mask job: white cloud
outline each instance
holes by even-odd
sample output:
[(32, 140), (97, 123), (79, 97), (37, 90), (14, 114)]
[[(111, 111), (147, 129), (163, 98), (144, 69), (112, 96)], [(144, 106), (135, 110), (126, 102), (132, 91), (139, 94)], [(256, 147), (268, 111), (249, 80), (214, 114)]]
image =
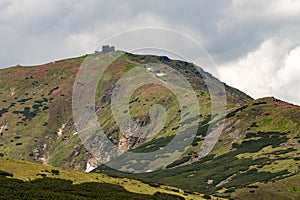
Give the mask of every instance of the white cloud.
[(273, 38), (262, 42), (258, 48), (251, 52), (247, 53), (247, 55), (219, 66), (219, 72), (222, 80), (230, 85), (238, 88), (256, 98), (267, 96), (275, 96), (290, 102), (300, 104), (300, 99), (298, 95), (300, 92), (300, 47), (293, 47), (294, 43), (290, 39)]
[(296, 0), (276, 0), (278, 1), (273, 1), (270, 5), (269, 13), (275, 13), (273, 14), (278, 16), (277, 17), (298, 17), (300, 16), (300, 1)]
[(229, 5), (226, 13), (231, 17), (234, 15), (238, 14), (239, 15), (235, 18), (238, 20), (242, 21), (246, 19), (252, 19), (258, 17), (262, 18), (262, 17), (270, 19), (275, 18), (286, 18), (300, 16), (299, 9), (300, 11), (300, 2), (296, 0), (274, 0), (271, 2), (267, 1), (255, 0), (248, 1), (242, 0), (232, 0), (232, 3), (230, 4)]
[(277, 85), (276, 92), (280, 97), (297, 104), (300, 105), (300, 46), (297, 47), (292, 49), (289, 53), (284, 63), (284, 67), (277, 71), (276, 77), (277, 79)]
[(3, 23), (17, 31), (22, 33), (39, 34), (50, 29), (57, 27), (62, 21), (65, 16), (69, 12), (71, 7), (67, 6), (66, 2), (59, 0), (48, 1), (46, 0), (21, 0), (17, 1), (12, 1), (8, 4), (2, 7), (2, 10), (0, 14), (0, 22)]

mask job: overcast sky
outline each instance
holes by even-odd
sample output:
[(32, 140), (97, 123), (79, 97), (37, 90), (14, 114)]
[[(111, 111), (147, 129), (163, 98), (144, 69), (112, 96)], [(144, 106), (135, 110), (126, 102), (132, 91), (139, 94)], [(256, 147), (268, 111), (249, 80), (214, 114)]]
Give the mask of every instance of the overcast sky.
[[(18, 64), (25, 65), (34, 65), (64, 58), (77, 56), (92, 52), (101, 42), (111, 36), (127, 30), (144, 27), (161, 27), (178, 31), (192, 38), (204, 47), (217, 65), (217, 72), (211, 69), (211, 72), (226, 83), (243, 91), (255, 98), (266, 96), (273, 96), (300, 105), (300, 0), (279, 0), (267, 1), (255, 0), (243, 1), (239, 0), (187, 1), (178, 1), (174, 0), (164, 1), (151, 1), (121, 0), (117, 1), (83, 0), (0, 0), (0, 36), (1, 40), (0, 57), (0, 68), (11, 66)], [(173, 37), (168, 37), (171, 43), (166, 44), (171, 52), (177, 41)], [(119, 48), (125, 50), (131, 50), (129, 44), (133, 42), (130, 40)], [(144, 40), (158, 35), (153, 34), (145, 35)], [(210, 72), (210, 66), (205, 66), (206, 70)], [(164, 43), (164, 40), (157, 38), (160, 43)], [(187, 49), (185, 53), (194, 54)]]

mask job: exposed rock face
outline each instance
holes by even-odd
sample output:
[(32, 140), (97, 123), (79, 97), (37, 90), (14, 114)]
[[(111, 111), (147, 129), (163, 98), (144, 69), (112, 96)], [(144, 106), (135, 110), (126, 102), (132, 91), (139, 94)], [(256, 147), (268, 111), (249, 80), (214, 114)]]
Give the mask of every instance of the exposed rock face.
[(7, 130), (7, 124), (6, 123), (0, 127), (0, 133), (1, 135), (6, 128)]
[(58, 136), (62, 136), (64, 128), (65, 128), (66, 124), (62, 124), (62, 126), (58, 129), (57, 134)]
[(15, 88), (10, 88), (10, 96), (14, 96), (15, 94)]
[(149, 122), (145, 121), (142, 121), (136, 120), (136, 123), (131, 121), (131, 122), (132, 123), (128, 122), (124, 132), (119, 140), (118, 147), (121, 152), (125, 152), (131, 149), (144, 142), (145, 140), (145, 136), (147, 139), (148, 135), (144, 135), (144, 132), (142, 131), (142, 127), (146, 125)]
[(123, 134), (119, 141), (118, 146), (119, 150), (121, 150), (121, 152), (125, 152), (128, 151), (130, 146), (129, 141), (129, 137), (126, 137), (126, 134)]
[(47, 150), (47, 144), (43, 144), (38, 148), (34, 148), (32, 151), (33, 155), (33, 159), (39, 162), (40, 163), (45, 164), (43, 165), (48, 165), (48, 160), (47, 162), (48, 158), (47, 152), (46, 148)]

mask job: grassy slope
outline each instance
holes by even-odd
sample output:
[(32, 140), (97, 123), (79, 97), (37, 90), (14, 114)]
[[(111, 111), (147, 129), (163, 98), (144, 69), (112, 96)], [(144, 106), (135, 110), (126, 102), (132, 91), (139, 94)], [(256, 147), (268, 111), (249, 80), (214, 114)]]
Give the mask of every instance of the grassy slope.
[[(18, 66), (0, 70), (0, 82), (2, 87), (0, 89), (0, 155), (17, 159), (31, 161), (79, 170), (83, 170), (86, 166), (86, 162), (91, 157), (77, 135), (73, 135), (76, 131), (72, 119), (71, 107), (72, 89), (76, 74), (81, 64), (86, 59), (86, 55), (78, 58), (64, 60), (38, 66), (30, 67), (24, 67)], [(130, 54), (126, 54), (110, 65), (105, 73), (105, 78), (99, 82), (96, 98), (97, 107), (102, 109), (97, 110), (100, 124), (112, 141), (117, 143), (122, 134), (119, 130), (112, 116), (108, 99), (111, 92), (111, 87), (122, 75), (135, 66), (145, 63), (166, 63), (178, 70), (189, 80), (194, 88), (201, 104), (200, 109), (203, 118), (207, 118), (210, 110), (210, 103), (209, 96), (204, 81), (201, 76), (196, 74), (197, 71), (192, 64), (180, 61), (173, 61), (155, 56), (139, 56)], [(158, 103), (165, 105), (168, 113), (166, 127), (159, 135), (149, 138), (148, 142), (153, 139), (159, 139), (163, 145), (167, 143), (166, 137), (174, 134), (179, 122), (178, 103), (172, 93), (164, 88), (158, 86), (146, 85), (135, 92), (132, 97), (131, 107), (130, 112), (133, 118), (141, 123), (147, 123), (148, 117), (147, 112), (151, 105)], [(233, 88), (227, 87), (228, 107), (235, 107), (251, 100), (251, 98), (243, 93)], [(60, 129), (62, 129), (62, 135), (58, 135)], [(203, 71), (202, 71), (203, 74), (210, 75)], [(108, 100), (102, 101), (104, 97)], [(155, 140), (151, 142), (157, 144)]]
[[(258, 189), (258, 193), (263, 193), (264, 189), (270, 188), (268, 184), (272, 185), (282, 183), (291, 182), (285, 186), (288, 189), (284, 192), (275, 190), (266, 191), (265, 194), (280, 195), (283, 193), (288, 195), (291, 190), (293, 194), (288, 197), (295, 199), (300, 196), (300, 187), (295, 183), (299, 183), (300, 157), (300, 126), (300, 108), (296, 106), (271, 98), (263, 98), (252, 102), (228, 114), (226, 120), (226, 125), (222, 135), (219, 140), (211, 155), (191, 165), (144, 174), (134, 175), (129, 176), (149, 179), (185, 188), (201, 191), (207, 193), (228, 197), (232, 196), (243, 199), (253, 199), (252, 193), (245, 195), (246, 188), (254, 184), (260, 185), (263, 189)], [(107, 169), (103, 169), (99, 168), (98, 171), (112, 173)], [(269, 183), (264, 185), (260, 183)], [(236, 189), (237, 193), (233, 193)]]
[[(167, 193), (185, 197), (187, 199), (204, 199), (201, 197), (205, 195), (197, 193), (191, 194), (192, 193), (187, 194), (181, 189), (165, 185), (161, 185), (153, 187), (148, 184), (138, 180), (123, 178), (114, 177), (102, 174), (93, 174), (75, 171), (67, 170), (60, 168), (56, 168), (54, 167), (41, 165), (39, 164), (22, 161), (4, 158), (0, 158), (0, 170), (13, 174), (15, 178), (20, 179), (25, 181), (37, 179), (42, 177), (41, 174), (46, 174), (47, 177), (64, 179), (73, 181), (75, 184), (87, 182), (97, 182), (114, 184), (119, 185), (123, 187), (128, 191), (142, 194), (153, 194), (156, 192)], [(60, 170), (58, 175), (51, 173), (51, 170)]]
[[(19, 66), (0, 70), (1, 89), (0, 90), (0, 109), (4, 110), (0, 116), (0, 127), (4, 127), (1, 131), (0, 152), (9, 157), (31, 161), (37, 161), (45, 163), (50, 162), (57, 165), (66, 166), (70, 167), (72, 158), (67, 158), (75, 148), (80, 148), (79, 139), (71, 136), (75, 131), (71, 121), (71, 98), (72, 86), (75, 75), (84, 57), (65, 60), (34, 67), (21, 67)], [(63, 124), (66, 124), (65, 133), (63, 137), (58, 138), (56, 133)], [(65, 148), (62, 153), (60, 149), (54, 148), (59, 145), (50, 146), (56, 141), (59, 141)], [(49, 161), (51, 154), (57, 155), (57, 160)], [(82, 169), (85, 164), (83, 162), (79, 167), (73, 166), (73, 168)], [(82, 160), (87, 157), (83, 154), (81, 154)]]
[(247, 199), (268, 200), (292, 199), (299, 199), (300, 187), (299, 188), (300, 182), (300, 175), (294, 175), (296, 176), (289, 177), (285, 179), (279, 180), (273, 182), (267, 183), (257, 183), (249, 187), (237, 190), (232, 195), (234, 199), (241, 199), (239, 200)]
[[(226, 125), (222, 135), (212, 153), (215, 157), (208, 157), (188, 166), (140, 175), (139, 177), (146, 178), (191, 189), (228, 196), (234, 191), (238, 191), (257, 182), (273, 181), (289, 176), (298, 174), (299, 168), (299, 135), (300, 116), (299, 107), (295, 106), (270, 98), (260, 99), (253, 102), (251, 98), (234, 88), (226, 87), (229, 113), (226, 119)], [(71, 117), (71, 97), (72, 87), (77, 70), (85, 57), (80, 57), (33, 67), (17, 67), (0, 70), (0, 83), (4, 86), (0, 88), (0, 155), (32, 161), (37, 161), (63, 167), (82, 170), (89, 156), (77, 135), (72, 134), (76, 132)], [(119, 131), (112, 117), (108, 101), (103, 102), (103, 97), (110, 94), (110, 86), (128, 70), (139, 64), (155, 62), (168, 64), (178, 70), (187, 78), (194, 88), (201, 104), (200, 110), (204, 120), (209, 119), (210, 101), (204, 82), (196, 72), (191, 64), (179, 61), (172, 61), (158, 56), (139, 56), (126, 54), (107, 68), (105, 79), (99, 82), (96, 101), (98, 106), (104, 108), (98, 110), (99, 121), (113, 141), (117, 143), (121, 133)], [(178, 104), (172, 95), (163, 89), (148, 85), (135, 92), (132, 97), (130, 112), (135, 120), (147, 122), (146, 112), (152, 104), (168, 102), (173, 99), (167, 110), (170, 117), (166, 120), (168, 125), (160, 135), (152, 138), (135, 151), (141, 152), (156, 149), (158, 144), (164, 146), (168, 141), (166, 136), (174, 134), (173, 128), (177, 126)], [(201, 139), (188, 149), (186, 156), (190, 159), (201, 146)], [(63, 136), (57, 136), (57, 131), (63, 126)], [(201, 131), (205, 130), (205, 123)], [(297, 176), (291, 181), (297, 180)], [(239, 107), (248, 104), (247, 106)]]

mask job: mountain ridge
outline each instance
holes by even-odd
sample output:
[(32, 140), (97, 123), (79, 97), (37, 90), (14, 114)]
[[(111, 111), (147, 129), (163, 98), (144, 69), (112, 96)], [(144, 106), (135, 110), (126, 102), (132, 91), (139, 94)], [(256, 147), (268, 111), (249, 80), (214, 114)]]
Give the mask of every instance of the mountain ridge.
[[(12, 126), (12, 128), (17, 130), (11, 130), (13, 132), (20, 132), (19, 124), (25, 132), (32, 132), (32, 130), (25, 130), (28, 129), (27, 123), (32, 123), (32, 120), (38, 115), (43, 115), (44, 120), (38, 124), (38, 128), (35, 128), (33, 132), (38, 131), (50, 140), (61, 135), (59, 130), (64, 129), (72, 132), (72, 134), (77, 133), (72, 123), (71, 108), (71, 98), (72, 88), (76, 74), (81, 64), (86, 58), (88, 56), (83, 56), (72, 59), (67, 59), (53, 62), (38, 66), (28, 67), (24, 67), (18, 66), (10, 68), (2, 69), (0, 71), (1, 82), (3, 86), (0, 93), (0, 100), (2, 110), (0, 111), (2, 132), (3, 135), (8, 126)], [(33, 151), (38, 151), (34, 159), (38, 161), (47, 163), (43, 157), (47, 156), (46, 154), (42, 157), (44, 147), (48, 143), (41, 144), (38, 149)], [(143, 55), (135, 57), (141, 60), (147, 59), (145, 62), (164, 60), (166, 59), (164, 57), (154, 56), (146, 56)], [(190, 65), (192, 64), (180, 61), (171, 61), (179, 65)], [(7, 116), (12, 115), (9, 121), (11, 123), (15, 122), (15, 125), (7, 123)], [(127, 56), (132, 57), (132, 54), (125, 54), (125, 61), (130, 59), (126, 58)], [(15, 108), (19, 103), (20, 111)], [(26, 156), (26, 160), (32, 160), (30, 157)], [(24, 159), (17, 155), (13, 155), (17, 158)], [(16, 120), (16, 115), (21, 119), (22, 120)], [(30, 152), (27, 154), (35, 154), (34, 152)], [(53, 159), (54, 165), (57, 159)], [(30, 106), (24, 106), (29, 103), (30, 103)], [(233, 95), (236, 91), (232, 91)], [(244, 93), (236, 93), (239, 95)], [(17, 137), (19, 133), (15, 133)], [(77, 154), (77, 151), (72, 154)], [(79, 167), (74, 166), (75, 169)], [(250, 99), (247, 95), (246, 98)], [(10, 132), (10, 129), (9, 130), (5, 132)], [(10, 112), (8, 110), (14, 110)], [(63, 119), (67, 117), (69, 119)], [(109, 87), (110, 83), (107, 84)], [(83, 168), (83, 166), (78, 168)]]
[[(216, 116), (211, 116), (211, 99), (204, 78), (213, 76), (191, 63), (177, 60), (172, 60), (164, 56), (144, 55), (137, 55), (125, 53), (108, 66), (97, 87), (95, 102), (98, 121), (112, 142), (126, 151), (142, 153), (150, 152), (162, 148), (172, 140), (180, 123), (179, 106), (175, 95), (166, 88), (155, 86), (150, 84), (142, 87), (135, 91), (130, 99), (130, 113), (134, 121), (141, 126), (149, 124), (148, 110), (154, 104), (160, 104), (166, 108), (168, 116), (162, 133), (146, 139), (128, 137), (126, 133), (120, 131), (111, 112), (110, 101), (113, 87), (124, 74), (139, 65), (151, 63), (165, 64), (180, 72), (191, 84), (198, 98), (201, 117), (198, 130), (195, 138), (184, 154), (175, 161), (165, 166), (160, 171), (136, 175), (124, 175), (136, 178), (144, 178), (210, 194), (216, 194), (226, 198), (243, 196), (250, 198), (248, 194), (254, 191), (261, 192), (256, 186), (261, 183), (272, 184), (272, 181), (283, 181), (292, 176), (293, 183), (298, 181), (299, 167), (300, 107), (271, 97), (255, 99), (240, 91), (224, 84), (227, 102), (224, 128), (218, 141), (209, 155), (203, 158), (198, 154), (212, 120)], [(17, 66), (0, 70), (0, 82), (2, 86), (0, 90), (0, 156), (41, 163), (47, 165), (57, 166), (82, 171), (90, 171), (100, 164), (86, 149), (76, 130), (72, 116), (72, 89), (75, 82), (75, 78), (81, 65), (89, 55), (57, 61), (38, 66), (28, 67)], [(118, 174), (101, 166), (93, 171), (95, 172)], [(143, 167), (133, 163), (130, 167)], [(277, 194), (275, 190), (271, 194)], [(200, 172), (201, 167), (205, 168)]]

